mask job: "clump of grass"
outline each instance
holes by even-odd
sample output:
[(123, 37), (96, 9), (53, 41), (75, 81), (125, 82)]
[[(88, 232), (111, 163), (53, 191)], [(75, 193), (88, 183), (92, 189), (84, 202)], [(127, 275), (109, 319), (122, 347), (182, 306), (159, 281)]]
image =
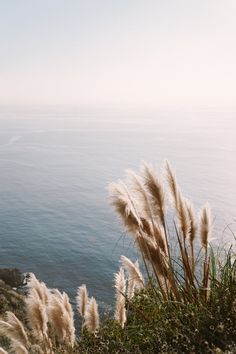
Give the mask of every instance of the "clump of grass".
[[(176, 216), (174, 223), (176, 239), (178, 243), (180, 258), (180, 265), (181, 271), (179, 275), (174, 264), (175, 260), (170, 249), (170, 237), (167, 226), (167, 200), (164, 185), (156, 175), (152, 166), (146, 164), (145, 163), (139, 175), (129, 170), (127, 180), (111, 184), (110, 191), (112, 203), (124, 224), (127, 230), (134, 237), (134, 242), (138, 248), (147, 269), (148, 277), (150, 268), (151, 269), (163, 298), (167, 300), (184, 302), (189, 301), (189, 296), (194, 297), (194, 301), (207, 300), (208, 292), (210, 256), (208, 252), (210, 238), (212, 231), (212, 220), (209, 206), (203, 206), (200, 212), (200, 217), (198, 221), (191, 204), (183, 195), (178, 184), (174, 173), (169, 163), (166, 161), (165, 170), (165, 174)], [(200, 238), (204, 255), (202, 270), (203, 270), (202, 280), (201, 284), (197, 274), (196, 261), (194, 254), (194, 249), (198, 228), (200, 231)]]
[[(210, 267), (211, 279), (209, 295), (207, 301), (200, 297), (201, 301), (196, 301), (190, 296), (188, 301), (165, 300), (161, 293), (155, 277), (150, 278), (145, 286), (141, 291), (137, 292), (131, 300), (126, 297), (126, 306), (127, 320), (123, 329), (119, 321), (111, 319), (104, 321), (96, 337), (92, 337), (89, 333), (85, 332), (80, 341), (80, 348), (83, 353), (132, 353), (136, 354), (143, 353), (218, 353), (234, 353), (236, 350), (236, 270), (236, 264), (232, 251), (229, 251), (226, 258), (226, 263), (220, 266), (212, 253), (212, 261)], [(215, 270), (214, 261), (217, 265), (217, 273), (213, 279), (212, 275)]]
[[(69, 353), (73, 353), (76, 347), (76, 343), (74, 319), (74, 313), (67, 294), (56, 289), (48, 289), (46, 285), (38, 280), (32, 273), (28, 284), (29, 288), (27, 296), (25, 300), (26, 313), (24, 323), (19, 320), (12, 312), (8, 311), (5, 315), (5, 319), (0, 321), (0, 334), (8, 339), (6, 346), (12, 353), (21, 354), (54, 354), (62, 352)], [(84, 325), (89, 332), (95, 333), (99, 326), (99, 318), (96, 300), (93, 298), (86, 300), (86, 286), (81, 286), (82, 290), (79, 294), (83, 293), (83, 305), (80, 306), (80, 312), (84, 315), (85, 321)], [(0, 349), (2, 350), (4, 354), (4, 349)]]

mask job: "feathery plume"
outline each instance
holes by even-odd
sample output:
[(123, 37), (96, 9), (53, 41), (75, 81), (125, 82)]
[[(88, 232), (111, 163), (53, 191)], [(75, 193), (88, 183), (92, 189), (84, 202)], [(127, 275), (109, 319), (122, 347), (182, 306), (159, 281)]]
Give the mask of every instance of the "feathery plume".
[(124, 326), (127, 320), (127, 317), (125, 305), (125, 301), (120, 301), (116, 303), (115, 317), (116, 321), (120, 324), (121, 328), (124, 328)]
[(26, 346), (28, 345), (28, 338), (26, 332), (22, 323), (12, 312), (8, 311), (6, 313), (6, 317), (7, 323), (11, 325), (17, 335), (14, 336), (14, 340), (15, 339), (22, 344)]
[(208, 246), (209, 241), (211, 236), (212, 230), (212, 222), (210, 206), (207, 204), (203, 206), (200, 212), (200, 231), (201, 241), (202, 245), (205, 249), (206, 250)]
[(8, 354), (4, 349), (0, 347), (0, 354)]
[(200, 212), (200, 230), (201, 242), (203, 247), (205, 251), (205, 256), (203, 264), (203, 279), (202, 283), (203, 287), (202, 291), (204, 297), (206, 301), (207, 299), (209, 294), (208, 292), (209, 272), (208, 248), (208, 246), (212, 231), (212, 222), (210, 206), (206, 203), (202, 208)]
[(126, 286), (126, 282), (125, 278), (124, 269), (121, 267), (118, 273), (115, 273), (115, 279), (116, 297), (115, 314), (115, 318), (121, 326), (123, 328), (126, 321), (126, 315), (125, 300)]
[(150, 197), (152, 208), (154, 212), (159, 218), (162, 224), (163, 226), (165, 222), (165, 196), (163, 187), (158, 179), (155, 174), (154, 170), (152, 166), (147, 164), (148, 163), (144, 163), (144, 183), (146, 187), (150, 194)]
[(136, 210), (134, 202), (132, 199), (126, 187), (123, 183), (124, 182), (120, 182), (118, 183), (114, 183), (110, 184), (109, 189), (111, 197), (111, 203), (114, 207), (118, 214), (121, 218), (125, 226), (129, 232), (136, 233), (139, 229), (142, 224), (140, 218), (137, 213), (137, 208)]
[(153, 225), (150, 221), (143, 218), (141, 218), (142, 224), (142, 228), (138, 234), (146, 236), (152, 239), (156, 244), (158, 246), (167, 254), (168, 253), (166, 241), (165, 236), (165, 232), (163, 227), (156, 224)]
[[(136, 280), (132, 278), (131, 279), (130, 273), (128, 279), (127, 283), (128, 281), (127, 293), (128, 299), (130, 299), (134, 296), (135, 290), (136, 288), (140, 289), (140, 285), (139, 283), (137, 284)], [(139, 270), (139, 265), (138, 260), (134, 263), (135, 265)]]
[(135, 280), (131, 278), (130, 279), (130, 275), (128, 279), (127, 295), (128, 299), (132, 299), (134, 295), (135, 291)]
[(197, 230), (197, 224), (193, 207), (191, 203), (187, 200), (184, 202), (186, 203), (186, 207), (188, 214), (190, 224), (189, 237), (190, 248), (191, 264), (192, 272), (194, 273), (195, 266), (194, 253), (194, 248), (193, 244), (196, 236)]
[(176, 210), (178, 210), (179, 200), (179, 188), (178, 186), (176, 177), (169, 162), (166, 160), (165, 166), (167, 181), (171, 192), (174, 205)]
[(65, 331), (62, 325), (62, 319), (64, 312), (63, 306), (62, 304), (61, 297), (58, 296), (58, 294), (52, 294), (51, 297), (50, 301), (48, 305), (48, 320), (50, 324), (54, 334), (60, 342), (63, 342), (66, 336)]
[(34, 273), (30, 273), (29, 278), (27, 285), (28, 285), (30, 289), (35, 289), (35, 290), (38, 294), (38, 296), (42, 302), (42, 303), (46, 305), (47, 304), (49, 300), (50, 294), (49, 290), (45, 284), (46, 283), (41, 282), (35, 277)]
[(65, 342), (73, 347), (75, 339), (75, 330), (74, 326), (73, 313), (68, 297), (65, 293), (61, 294), (59, 291), (51, 295), (50, 301), (48, 307), (48, 319), (52, 329), (59, 342)]
[(186, 204), (186, 203), (178, 186), (176, 178), (174, 173), (169, 162), (167, 160), (165, 165), (167, 180), (172, 196), (173, 203), (175, 207), (177, 214), (180, 226), (184, 240), (189, 236), (190, 228), (190, 222), (188, 210)]
[(94, 297), (91, 297), (91, 298), (88, 304), (85, 315), (85, 327), (87, 327), (88, 331), (94, 333), (98, 330), (99, 326), (99, 319), (98, 306), (96, 301)]
[(125, 277), (124, 270), (121, 266), (120, 269), (118, 273), (115, 273), (115, 283), (116, 293), (116, 297), (120, 297), (124, 298), (126, 291), (126, 282)]
[(31, 289), (26, 300), (26, 305), (28, 321), (31, 328), (34, 336), (42, 341), (43, 341), (46, 336), (47, 338), (47, 333), (48, 329), (47, 324), (48, 320), (47, 311), (45, 304), (42, 302), (37, 290), (35, 288), (31, 288)]
[(130, 279), (132, 279), (135, 281), (136, 287), (141, 288), (144, 286), (144, 280), (142, 275), (139, 269), (138, 263), (134, 263), (129, 259), (126, 257), (122, 255), (120, 258), (121, 260), (122, 266), (128, 271)]
[(188, 200), (185, 200), (187, 210), (190, 223), (189, 238), (190, 243), (192, 243), (196, 237), (197, 229), (198, 228), (196, 219), (193, 206)]
[(191, 224), (187, 207), (186, 208), (186, 203), (181, 193), (179, 191), (177, 214), (180, 226), (184, 240), (186, 240), (189, 236), (189, 235), (191, 228)]
[(67, 331), (67, 341), (70, 345), (72, 348), (74, 345), (75, 340), (75, 336), (74, 317), (74, 312), (73, 312), (71, 304), (70, 304), (68, 295), (64, 292), (63, 293), (63, 302), (64, 308), (68, 316), (67, 317), (67, 327), (66, 325)]
[(84, 318), (85, 317), (86, 309), (89, 299), (87, 288), (85, 284), (84, 284), (78, 288), (77, 293), (76, 300), (78, 312), (79, 312), (82, 318)]
[(151, 265), (155, 271), (158, 276), (161, 276), (167, 279), (168, 277), (168, 263), (166, 254), (162, 251), (160, 247), (158, 247), (154, 241), (147, 237), (143, 235), (139, 237), (138, 236), (137, 240), (139, 247), (145, 258)]
[(29, 354), (29, 353), (25, 346), (20, 343), (17, 341), (13, 340), (11, 343), (11, 348), (14, 352), (16, 354)]
[(144, 182), (141, 177), (131, 170), (127, 170), (127, 176), (131, 187), (137, 197), (136, 196), (138, 211), (139, 209), (140, 214), (143, 214), (142, 217), (146, 218), (151, 221), (152, 224), (154, 224), (154, 219), (153, 214), (152, 207), (149, 200), (147, 190), (145, 186)]
[(163, 227), (156, 225), (155, 226), (153, 231), (153, 235), (157, 246), (160, 247), (163, 252), (168, 256), (167, 242), (166, 241), (165, 236), (165, 232)]
[(12, 312), (8, 311), (7, 313), (6, 311), (6, 321), (0, 321), (0, 332), (1, 334), (6, 336), (11, 340), (15, 340), (22, 344), (27, 346), (28, 344), (28, 338), (23, 325), (21, 322)]

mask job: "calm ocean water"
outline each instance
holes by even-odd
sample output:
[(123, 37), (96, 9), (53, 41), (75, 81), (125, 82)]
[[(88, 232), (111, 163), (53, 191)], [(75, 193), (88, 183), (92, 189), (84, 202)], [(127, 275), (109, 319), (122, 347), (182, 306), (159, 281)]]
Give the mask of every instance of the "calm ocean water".
[(235, 231), (236, 206), (236, 112), (204, 110), (188, 112), (184, 111), (128, 112), (93, 112), (70, 110), (24, 110), (0, 109), (0, 267), (18, 267), (23, 271), (32, 271), (51, 287), (57, 287), (68, 292), (71, 297), (75, 296), (77, 286), (86, 283), (90, 293), (96, 296), (101, 306), (112, 303), (113, 293), (113, 274), (119, 267), (118, 259), (121, 254), (135, 257), (130, 238), (126, 238), (115, 215), (109, 206), (107, 188), (108, 183), (124, 176), (125, 169), (132, 168), (137, 169), (144, 158), (160, 168), (166, 158), (170, 160), (176, 171), (179, 182), (186, 196), (192, 200), (198, 209), (207, 200), (212, 205), (215, 231), (215, 243), (225, 244), (233, 241), (231, 231), (223, 227), (232, 222), (231, 228)]

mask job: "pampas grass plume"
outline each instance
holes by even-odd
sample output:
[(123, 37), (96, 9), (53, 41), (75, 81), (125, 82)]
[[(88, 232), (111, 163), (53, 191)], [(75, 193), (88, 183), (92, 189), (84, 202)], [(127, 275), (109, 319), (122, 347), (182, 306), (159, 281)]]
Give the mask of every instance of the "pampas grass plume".
[(7, 351), (6, 351), (2, 348), (0, 346), (0, 354), (8, 354)]
[(171, 192), (173, 203), (177, 211), (178, 208), (179, 200), (179, 190), (176, 177), (170, 164), (168, 160), (166, 160), (165, 167), (167, 182), (169, 186)]
[(32, 288), (29, 293), (28, 297), (26, 299), (26, 305), (28, 321), (31, 328), (33, 332), (34, 336), (42, 341), (47, 334), (48, 329), (47, 325), (48, 319), (46, 306), (45, 305), (41, 300), (36, 289)]
[(85, 315), (85, 324), (84, 324), (88, 331), (94, 333), (98, 330), (99, 326), (99, 319), (98, 306), (96, 301), (94, 297), (91, 297), (90, 301), (89, 301)]
[(162, 224), (163, 226), (165, 222), (165, 195), (163, 187), (157, 178), (155, 174), (154, 170), (152, 166), (147, 164), (148, 163), (143, 163), (144, 173), (143, 171), (144, 177), (144, 182), (147, 189), (149, 191), (153, 209), (156, 213), (160, 220)]
[(34, 273), (30, 273), (30, 276), (28, 281), (27, 284), (28, 285), (30, 289), (35, 289), (36, 293), (37, 291), (38, 296), (42, 302), (42, 303), (46, 305), (48, 302), (50, 297), (50, 293), (49, 290), (45, 284), (46, 283), (41, 282), (35, 277)]
[(142, 216), (143, 217), (151, 220), (152, 224), (154, 223), (153, 217), (153, 213), (152, 209), (145, 184), (144, 185), (144, 181), (141, 176), (140, 176), (133, 171), (131, 170), (127, 170), (127, 175), (130, 187), (130, 188), (135, 194), (136, 198), (137, 208)]
[(51, 298), (48, 307), (48, 319), (54, 334), (61, 343), (64, 339), (65, 335), (63, 327), (62, 328), (63, 308), (61, 298), (62, 297), (55, 293), (51, 295)]
[(197, 223), (193, 206), (187, 199), (186, 201), (185, 201), (188, 214), (190, 223), (189, 240), (191, 244), (194, 240), (196, 236), (198, 227)]
[(207, 249), (211, 237), (212, 229), (212, 225), (211, 212), (209, 204), (205, 204), (202, 208), (200, 212), (200, 233), (202, 246), (206, 249)]
[(180, 192), (179, 192), (177, 213), (179, 221), (181, 232), (182, 230), (182, 234), (185, 240), (189, 237), (191, 228), (191, 222), (189, 217), (189, 213), (187, 208), (185, 199), (184, 198)]
[(50, 302), (48, 306), (48, 319), (50, 323), (52, 329), (59, 342), (65, 342), (72, 347), (73, 347), (75, 340), (75, 331), (73, 315), (73, 311), (71, 306), (69, 302), (69, 299), (66, 293), (61, 294), (58, 290), (51, 294)]
[(126, 286), (126, 282), (125, 278), (124, 269), (121, 267), (118, 273), (115, 273), (115, 279), (116, 297), (115, 314), (115, 318), (121, 326), (123, 328), (126, 321), (126, 315), (125, 300)]
[(67, 316), (64, 316), (67, 323), (66, 322), (67, 334), (67, 340), (68, 344), (72, 347), (74, 346), (75, 338), (74, 316), (74, 312), (73, 312), (71, 304), (70, 304), (68, 295), (67, 295), (64, 291), (62, 295), (63, 297), (63, 301), (64, 311), (66, 312)]
[(28, 338), (23, 325), (21, 322), (12, 312), (8, 311), (7, 313), (6, 311), (6, 321), (0, 321), (0, 333), (6, 336), (11, 340), (15, 340), (23, 345), (28, 345)]
[(85, 284), (83, 284), (78, 288), (77, 293), (76, 299), (77, 307), (78, 311), (82, 317), (83, 319), (85, 316), (86, 310), (89, 299), (87, 288)]
[(109, 186), (109, 191), (111, 198), (111, 203), (120, 217), (124, 224), (126, 228), (129, 232), (136, 233), (140, 228), (142, 224), (136, 208), (135, 203), (130, 194), (129, 193), (128, 189), (123, 182), (119, 181), (118, 183), (111, 183)]
[(11, 348), (14, 352), (14, 354), (29, 354), (28, 350), (23, 345), (17, 341), (12, 341), (11, 346)]
[(128, 271), (130, 279), (133, 279), (137, 285), (137, 287), (141, 288), (144, 286), (144, 282), (143, 277), (139, 269), (138, 263), (134, 263), (128, 258), (122, 255), (120, 258), (121, 260), (122, 266)]

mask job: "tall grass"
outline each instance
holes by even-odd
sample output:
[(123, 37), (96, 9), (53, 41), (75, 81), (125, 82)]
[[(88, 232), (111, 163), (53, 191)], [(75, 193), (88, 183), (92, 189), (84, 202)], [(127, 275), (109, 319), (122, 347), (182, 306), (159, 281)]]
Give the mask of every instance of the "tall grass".
[[(145, 276), (141, 273), (138, 260), (134, 262), (121, 255), (121, 266), (114, 279), (116, 301), (113, 320), (106, 320), (101, 324), (96, 300), (89, 295), (85, 284), (78, 288), (76, 300), (78, 314), (83, 321), (79, 341), (76, 337), (74, 319), (75, 314), (69, 301), (67, 294), (56, 289), (49, 289), (32, 274), (28, 284), (29, 288), (25, 303), (26, 319), (23, 324), (12, 312), (7, 312), (5, 318), (0, 321), (0, 334), (10, 339), (10, 351), (17, 354), (38, 353), (50, 354), (69, 353), (108, 353), (197, 352), (201, 353), (218, 348), (228, 348), (236, 342), (229, 337), (235, 332), (233, 328), (236, 323), (236, 263), (232, 248), (226, 254), (224, 264), (220, 263), (210, 245), (212, 231), (212, 218), (209, 204), (204, 204), (197, 216), (190, 201), (185, 198), (179, 186), (174, 171), (167, 161), (162, 178), (158, 177), (153, 167), (145, 163), (139, 173), (128, 171), (126, 180), (110, 184), (111, 202), (139, 251), (146, 272)], [(174, 209), (173, 228), (167, 213), (168, 208)], [(173, 236), (176, 240), (178, 251), (173, 250)], [(225, 340), (217, 339), (220, 331)], [(6, 353), (5, 349), (0, 348), (0, 353)], [(216, 329), (211, 333), (212, 326)], [(199, 256), (199, 242), (201, 247)]]
[[(134, 242), (138, 249), (147, 268), (147, 274), (150, 279), (150, 273), (148, 269), (152, 271), (161, 293), (164, 299), (187, 302), (190, 296), (194, 297), (194, 301), (207, 301), (209, 280), (210, 276), (209, 267), (210, 262), (209, 243), (212, 231), (212, 219), (209, 205), (202, 206), (199, 217), (195, 215), (194, 210), (190, 202), (183, 196), (174, 173), (169, 163), (166, 161), (164, 173), (167, 184), (169, 188), (170, 199), (175, 211), (174, 227), (180, 255), (178, 273), (173, 253), (171, 255), (170, 235), (167, 225), (167, 215), (166, 213), (168, 201), (167, 194), (161, 179), (157, 177), (152, 166), (145, 164), (139, 174), (128, 171), (126, 181), (119, 181), (110, 185), (110, 192), (113, 205), (127, 230), (133, 237)], [(201, 243), (204, 256), (202, 262), (202, 280), (199, 279), (199, 265), (196, 269), (195, 246), (197, 235)]]

